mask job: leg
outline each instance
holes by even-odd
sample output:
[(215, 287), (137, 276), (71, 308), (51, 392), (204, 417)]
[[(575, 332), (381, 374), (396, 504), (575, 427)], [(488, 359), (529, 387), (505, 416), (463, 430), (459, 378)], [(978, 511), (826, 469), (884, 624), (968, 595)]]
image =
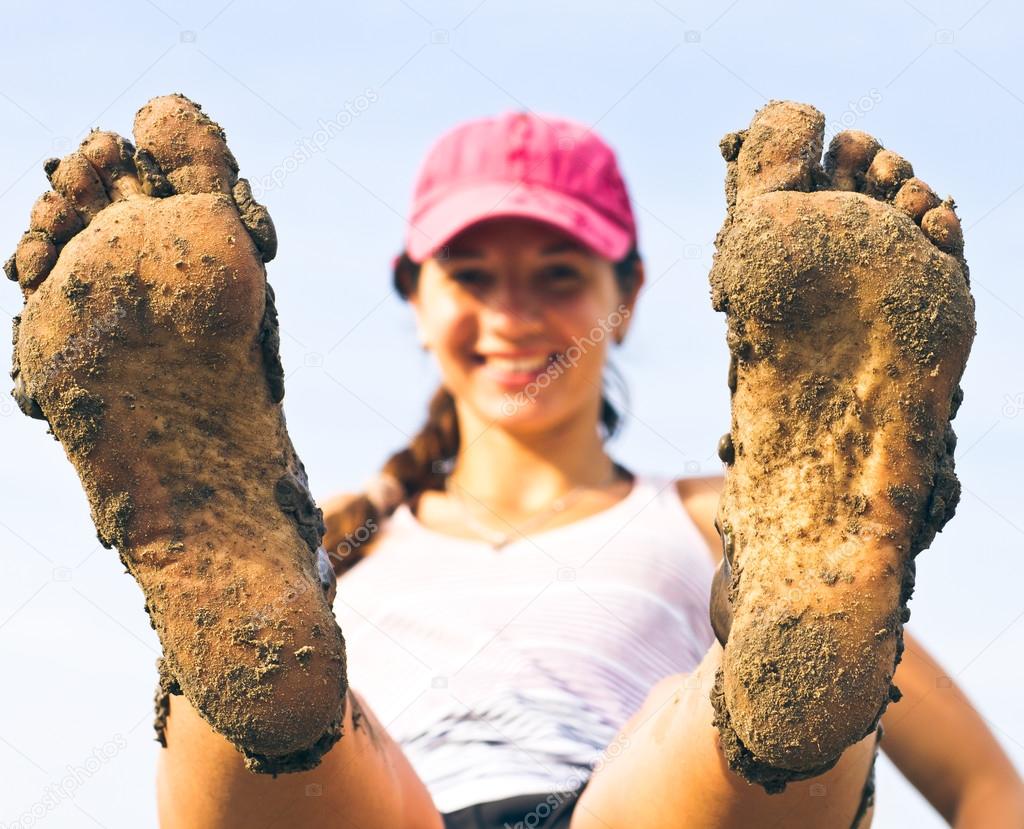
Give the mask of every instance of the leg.
[[(770, 795), (730, 770), (721, 750), (709, 695), (722, 659), (722, 648), (716, 642), (693, 674), (672, 675), (658, 684), (612, 744), (622, 749), (595, 771), (574, 812), (571, 829), (677, 829), (744, 829), (755, 825), (764, 829), (826, 829), (846, 829), (854, 824), (877, 749), (874, 734), (848, 748), (833, 768), (818, 777), (787, 784), (783, 793)], [(869, 807), (856, 829), (869, 828), (874, 807)]]
[(157, 781), (159, 816), (161, 829), (273, 829), (283, 827), (346, 829), (442, 829), (442, 820), (427, 791), (398, 746), (370, 710), (350, 689), (343, 726), (344, 735), (323, 757), (319, 766), (309, 771), (271, 776), (254, 774), (246, 769), (242, 755), (202, 719), (184, 696), (167, 697), (170, 707), (165, 729), (167, 747), (160, 753)]
[(276, 312), (264, 265), (277, 245), (267, 213), (253, 202), (221, 130), (197, 105), (178, 94), (155, 99), (140, 110), (135, 123), (136, 146), (112, 133), (92, 131), (77, 151), (44, 167), (54, 189), (40, 197), (30, 214), (30, 226), (5, 268), (22, 289), (26, 305), (14, 322), (13, 393), (24, 413), (46, 420), (79, 474), (102, 545), (117, 548), (121, 562), (142, 588), (147, 612), (162, 644), (165, 672), (218, 732), (245, 751), (251, 770), (270, 773), (309, 770), (338, 737), (346, 683), (344, 641), (320, 585), (317, 552), (323, 531), (322, 516), (309, 493), (305, 470), (288, 436), (282, 406), (283, 386)]
[(729, 578), (722, 581), (729, 618), (716, 627), (725, 651), (713, 701), (730, 766), (765, 786), (819, 775), (830, 768), (844, 750), (873, 733), (886, 706), (900, 694), (891, 681), (903, 650), (902, 633), (914, 587), (916, 559), (952, 516), (960, 493), (952, 459), (957, 439), (950, 424), (963, 397), (959, 385), (976, 327), (961, 232), (951, 198), (942, 203), (905, 160), (862, 133), (842, 133), (834, 139), (821, 168), (824, 115), (807, 105), (775, 100), (758, 111), (749, 130), (729, 136), (721, 145), (728, 163), (729, 214), (717, 240), (711, 276), (713, 307), (727, 314), (732, 418), (721, 456), (727, 466), (718, 519)]

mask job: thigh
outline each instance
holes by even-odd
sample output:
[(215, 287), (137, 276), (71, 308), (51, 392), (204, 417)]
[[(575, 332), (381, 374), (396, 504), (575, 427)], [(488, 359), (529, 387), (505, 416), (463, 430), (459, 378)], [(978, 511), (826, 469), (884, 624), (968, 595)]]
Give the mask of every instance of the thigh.
[(165, 728), (167, 747), (160, 751), (157, 781), (158, 805), (161, 829), (270, 829), (298, 826), (313, 829), (442, 829), (442, 820), (425, 788), (399, 747), (356, 692), (350, 690), (342, 737), (314, 770), (275, 776), (249, 773), (236, 749), (206, 724), (183, 696), (173, 696)]
[[(790, 783), (782, 793), (769, 795), (732, 772), (721, 754), (709, 696), (721, 658), (721, 648), (715, 643), (695, 673), (671, 676), (658, 684), (616, 739), (617, 749), (597, 768), (574, 813), (570, 829), (675, 829), (681, 825), (693, 829), (740, 829), (754, 825), (766, 829), (848, 829), (857, 815), (877, 749), (874, 733), (846, 750), (833, 770), (812, 779)], [(860, 820), (858, 829), (868, 829), (872, 816), (871, 809)]]

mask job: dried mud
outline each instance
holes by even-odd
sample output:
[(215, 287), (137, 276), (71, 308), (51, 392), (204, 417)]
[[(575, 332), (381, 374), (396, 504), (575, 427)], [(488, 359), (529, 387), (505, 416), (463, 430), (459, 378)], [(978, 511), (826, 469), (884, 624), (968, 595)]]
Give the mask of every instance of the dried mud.
[(726, 185), (729, 214), (718, 236), (711, 278), (713, 308), (727, 314), (733, 425), (718, 447), (728, 471), (718, 519), (726, 554), (712, 593), (712, 623), (727, 650), (711, 696), (724, 752), (732, 769), (773, 793), (790, 781), (814, 777), (833, 767), (844, 749), (875, 730), (887, 705), (900, 696), (891, 679), (903, 652), (902, 632), (915, 582), (915, 559), (954, 514), (960, 491), (954, 468), (955, 435), (950, 424), (963, 397), (959, 384), (975, 332), (974, 306), (963, 256), (938, 249), (907, 214), (870, 194), (832, 190), (819, 164), (823, 120), (808, 107), (774, 114), (781, 123), (725, 137), (721, 148), (729, 166)]
[(182, 95), (149, 101), (136, 118), (137, 149), (111, 134), (92, 132), (77, 153), (45, 165), (56, 190), (38, 201), (32, 220), (54, 252), (52, 263), (35, 255), (35, 239), (26, 241), (5, 268), (22, 288), (26, 303), (14, 326), (13, 393), (23, 413), (46, 420), (79, 474), (101, 544), (116, 549), (125, 568), (142, 587), (147, 612), (163, 646), (155, 705), (156, 738), (166, 746), (165, 726), (172, 695), (184, 693), (204, 719), (240, 749), (251, 771), (274, 774), (313, 768), (341, 735), (347, 686), (344, 643), (320, 583), (318, 553), (325, 526), (310, 493), (306, 472), (289, 439), (280, 402), (284, 393), (277, 314), (263, 264), (277, 249), (272, 222), (241, 179), (220, 128)]

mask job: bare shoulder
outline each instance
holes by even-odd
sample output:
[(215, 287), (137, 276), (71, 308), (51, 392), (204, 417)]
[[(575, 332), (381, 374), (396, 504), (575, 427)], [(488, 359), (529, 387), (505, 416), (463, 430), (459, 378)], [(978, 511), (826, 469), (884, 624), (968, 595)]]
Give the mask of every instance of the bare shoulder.
[(335, 514), (340, 511), (352, 501), (360, 496), (358, 493), (353, 493), (345, 492), (333, 495), (325, 499), (320, 500), (318, 504), (326, 517), (327, 513)]
[(713, 475), (678, 478), (675, 482), (677, 492), (684, 507), (700, 531), (706, 542), (713, 562), (717, 565), (721, 558), (721, 541), (715, 523), (721, 493), (724, 485), (724, 475)]

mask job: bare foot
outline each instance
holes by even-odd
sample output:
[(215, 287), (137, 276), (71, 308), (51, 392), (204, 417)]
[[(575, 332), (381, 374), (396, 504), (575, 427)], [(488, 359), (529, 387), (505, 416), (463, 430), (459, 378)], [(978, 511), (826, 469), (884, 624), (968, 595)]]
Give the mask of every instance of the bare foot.
[(137, 114), (134, 131), (139, 150), (114, 133), (93, 131), (75, 153), (45, 166), (53, 187), (33, 207), (30, 227), (6, 269), (22, 288), (26, 305), (15, 323), (14, 394), (23, 412), (46, 420), (81, 477), (101, 543), (118, 549), (123, 564), (142, 587), (151, 621), (164, 647), (161, 675), (164, 690), (184, 694), (207, 721), (245, 754), (251, 770), (272, 773), (312, 768), (339, 737), (346, 683), (344, 643), (325, 596), (316, 562), (324, 525), (286, 431), (276, 313), (263, 262), (272, 258), (277, 243), (267, 211), (255, 204), (224, 140), (223, 131), (186, 97), (174, 95), (153, 99)]
[(757, 112), (748, 130), (726, 136), (721, 145), (728, 167), (726, 186), (729, 214), (719, 235), (711, 279), (713, 306), (727, 313), (733, 422), (719, 449), (728, 468), (718, 518), (725, 554), (713, 600), (716, 632), (726, 648), (713, 696), (722, 743), (732, 768), (771, 791), (781, 791), (787, 781), (818, 775), (835, 764), (843, 750), (874, 730), (886, 705), (900, 694), (890, 682), (902, 652), (902, 629), (914, 583), (914, 558), (952, 516), (960, 492), (952, 465), (955, 439), (950, 423), (962, 398), (959, 385), (976, 328), (960, 227), (951, 198), (943, 202), (913, 174), (910, 164), (862, 132), (844, 132), (834, 139), (821, 169), (824, 116), (810, 105), (774, 101)]

